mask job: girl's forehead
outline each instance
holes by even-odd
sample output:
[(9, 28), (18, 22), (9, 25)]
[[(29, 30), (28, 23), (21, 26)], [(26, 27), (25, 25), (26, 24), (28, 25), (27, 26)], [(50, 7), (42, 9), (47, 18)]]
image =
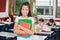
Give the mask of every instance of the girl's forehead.
[(22, 8), (28, 8), (28, 6), (27, 5), (23, 5)]

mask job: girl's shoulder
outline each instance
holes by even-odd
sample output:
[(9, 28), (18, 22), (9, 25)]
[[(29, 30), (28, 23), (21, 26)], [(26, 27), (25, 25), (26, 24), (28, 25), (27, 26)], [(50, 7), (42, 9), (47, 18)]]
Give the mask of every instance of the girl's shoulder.
[(29, 17), (29, 19), (34, 20), (34, 17)]
[(23, 17), (19, 16), (21, 17), (16, 17), (16, 19), (21, 19)]
[(21, 17), (16, 17), (15, 20), (15, 22), (19, 21), (17, 20), (23, 18)]
[(31, 19), (33, 24), (35, 23), (34, 18), (35, 17), (30, 17), (27, 19)]
[[(16, 19), (23, 19), (23, 17), (19, 16), (21, 17), (16, 17)], [(28, 17), (28, 19), (34, 19), (34, 17)]]

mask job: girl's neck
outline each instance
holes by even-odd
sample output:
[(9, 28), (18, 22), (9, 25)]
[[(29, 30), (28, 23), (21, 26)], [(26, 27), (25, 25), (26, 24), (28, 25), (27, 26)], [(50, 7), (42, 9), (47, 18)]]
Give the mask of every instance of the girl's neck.
[(28, 18), (28, 16), (21, 16), (24, 18)]

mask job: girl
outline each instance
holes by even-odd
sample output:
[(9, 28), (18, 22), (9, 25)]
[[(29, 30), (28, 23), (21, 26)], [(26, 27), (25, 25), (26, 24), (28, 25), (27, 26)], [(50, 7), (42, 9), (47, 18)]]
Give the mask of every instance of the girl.
[[(18, 34), (20, 35), (18, 36), (17, 34), (17, 40), (31, 40), (31, 35), (35, 34), (34, 33), (34, 20), (31, 14), (30, 8), (30, 4), (28, 2), (24, 2), (26, 3), (23, 3), (20, 9), (19, 18), (18, 16), (15, 20), (14, 31), (14, 32)], [(32, 27), (30, 31), (30, 29), (27, 29), (19, 25), (18, 24), (18, 20), (20, 19), (31, 19), (32, 23)], [(21, 34), (28, 34), (27, 38), (22, 37)], [(28, 37), (30, 34), (30, 38)]]
[(34, 17), (35, 24), (38, 24), (38, 18), (36, 17)]
[(48, 23), (47, 24), (48, 26), (55, 27), (56, 25), (54, 19), (50, 19)]
[(44, 23), (44, 18), (43, 20), (42, 18), (38, 20), (39, 25), (38, 23), (37, 28), (41, 30), (41, 31), (48, 32), (52, 30)]

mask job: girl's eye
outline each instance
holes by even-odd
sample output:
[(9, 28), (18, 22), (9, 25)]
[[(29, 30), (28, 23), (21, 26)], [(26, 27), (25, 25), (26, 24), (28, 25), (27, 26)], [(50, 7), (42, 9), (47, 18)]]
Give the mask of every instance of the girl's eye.
[(23, 8), (22, 10), (24, 10)]

